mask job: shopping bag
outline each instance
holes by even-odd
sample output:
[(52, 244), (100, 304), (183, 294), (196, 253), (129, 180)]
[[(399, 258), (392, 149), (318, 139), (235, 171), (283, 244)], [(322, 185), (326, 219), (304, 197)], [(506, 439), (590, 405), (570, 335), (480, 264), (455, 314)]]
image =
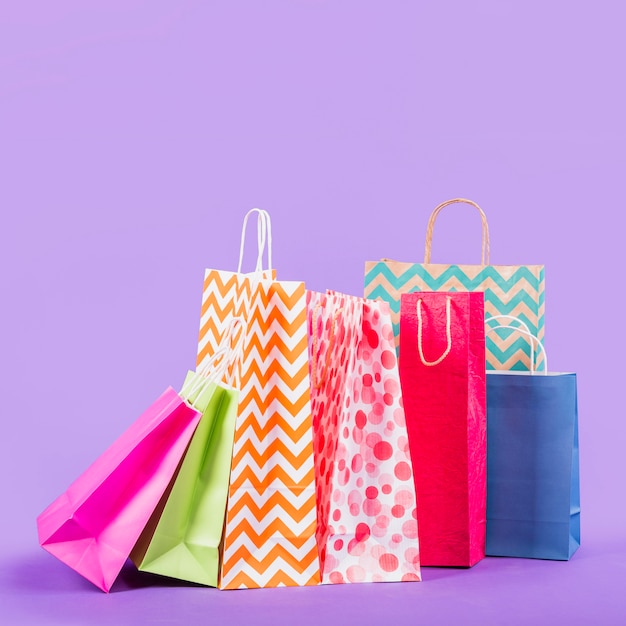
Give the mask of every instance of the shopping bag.
[(155, 512), (130, 555), (139, 570), (211, 586), (217, 586), (220, 562), (220, 547), (224, 526), (238, 398), (239, 381), (229, 380), (229, 385), (220, 382), (233, 360), (238, 358), (243, 335), (239, 320), (235, 317), (230, 331), (225, 337), (224, 349), (215, 354), (210, 365), (201, 372), (189, 372), (182, 390), (202, 413), (202, 417), (171, 487), (164, 496), (164, 502)]
[(389, 308), (385, 303), (333, 293), (323, 294), (308, 291), (309, 346), (317, 497), (317, 536), (323, 583), (402, 581), (420, 581), (420, 573), (415, 494)]
[(104, 591), (108, 592), (128, 557), (134, 545), (159, 502), (178, 466), (200, 418), (200, 413), (170, 387), (56, 500), (37, 517), (39, 540), (42, 547)]
[[(484, 291), (486, 315), (507, 314), (523, 319), (534, 335), (543, 340), (545, 299), (544, 265), (490, 265), (490, 245), (487, 219), (484, 213), (476, 203), (462, 198), (456, 198), (442, 203), (433, 210), (427, 226), (424, 263), (409, 263), (384, 259), (378, 262), (367, 262), (365, 266), (365, 297), (381, 299), (388, 302), (391, 307), (397, 346), (399, 347), (399, 318), (401, 294), (417, 291)], [(482, 256), (480, 265), (431, 264), (431, 249), (435, 221), (442, 208), (455, 203), (463, 203), (473, 206), (479, 211), (482, 224)], [(528, 344), (520, 336), (505, 330), (501, 335), (488, 337), (486, 343), (486, 355), (487, 369), (528, 370), (530, 365)]]
[[(486, 551), (487, 555), (563, 560), (568, 560), (580, 545), (579, 445), (578, 436), (577, 381), (575, 373), (548, 372), (546, 356), (543, 372), (489, 372), (487, 376), (487, 528)], [(540, 353), (544, 347), (528, 330), (523, 323), (516, 332), (529, 338), (530, 347), (536, 340)], [(489, 333), (502, 327), (492, 325), (488, 318)]]
[[(272, 270), (262, 270), (258, 262), (256, 271), (250, 274), (235, 273), (207, 270), (204, 283), (203, 308), (197, 362), (199, 369), (220, 343), (224, 327), (233, 316), (242, 316), (246, 326), (242, 358), (235, 364), (241, 375), (241, 389), (236, 423), (226, 519), (220, 588), (264, 587), (318, 584), (319, 578), (319, 563), (315, 538), (315, 492), (307, 344), (305, 285), (301, 282), (274, 280)], [(271, 233), (268, 214), (259, 212), (260, 244), (268, 243), (268, 258), (271, 250)]]
[(485, 360), (484, 300), (482, 292), (420, 292), (402, 295), (401, 300), (399, 369), (418, 504), (418, 521), (421, 564), (425, 566), (472, 566), (485, 556), (486, 469)]

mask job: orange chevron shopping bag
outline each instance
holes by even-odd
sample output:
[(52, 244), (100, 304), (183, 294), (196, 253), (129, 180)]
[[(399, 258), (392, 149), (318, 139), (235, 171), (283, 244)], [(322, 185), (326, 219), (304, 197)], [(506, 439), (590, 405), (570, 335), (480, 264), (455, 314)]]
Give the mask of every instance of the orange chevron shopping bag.
[(220, 585), (222, 589), (307, 585), (319, 583), (319, 562), (315, 538), (316, 512), (308, 358), (306, 293), (304, 283), (276, 281), (270, 272), (261, 270), (263, 248), (268, 242), (268, 261), (271, 266), (271, 241), (269, 215), (254, 209), (245, 217), (242, 244), (248, 217), (255, 210), (259, 215), (259, 256), (255, 273), (248, 274), (211, 270), (206, 270), (197, 363), (198, 369), (215, 352), (230, 321), (235, 316), (244, 318), (246, 329), (242, 357), (235, 363), (241, 382), (227, 508)]
[[(365, 297), (384, 300), (391, 306), (397, 350), (400, 343), (400, 304), (401, 294), (419, 291), (484, 291), (485, 315), (513, 315), (522, 320), (539, 340), (544, 340), (544, 298), (545, 286), (543, 265), (490, 265), (490, 248), (487, 218), (481, 208), (471, 200), (456, 198), (442, 203), (433, 210), (427, 226), (424, 263), (409, 263), (384, 259), (378, 262), (365, 262)], [(480, 265), (431, 264), (431, 249), (435, 220), (443, 208), (454, 203), (469, 204), (479, 210), (482, 226), (482, 259)], [(530, 353), (528, 345), (522, 338), (507, 329), (501, 336), (488, 337), (486, 344), (486, 367), (491, 370), (528, 370), (530, 366)]]

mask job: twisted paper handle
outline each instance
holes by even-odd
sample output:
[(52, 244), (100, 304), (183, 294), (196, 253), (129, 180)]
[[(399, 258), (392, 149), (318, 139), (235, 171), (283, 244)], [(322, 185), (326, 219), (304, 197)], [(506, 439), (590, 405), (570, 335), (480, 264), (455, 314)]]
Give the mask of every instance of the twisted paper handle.
[(253, 208), (245, 215), (242, 228), (239, 259), (237, 272), (241, 273), (245, 244), (246, 230), (248, 219), (253, 213), (258, 213), (257, 224), (257, 247), (258, 251), (256, 265), (254, 271), (258, 273), (263, 271), (263, 257), (267, 242), (268, 260), (268, 269), (272, 269), (272, 240), (271, 219), (268, 212), (257, 208)]
[(429, 219), (427, 227), (425, 248), (424, 263), (426, 264), (431, 262), (431, 254), (433, 233), (436, 219), (442, 209), (449, 205), (457, 203), (461, 203), (470, 205), (476, 208), (480, 214), (482, 227), (482, 241), (481, 266), (489, 265), (490, 255), (490, 250), (489, 233), (487, 219), (485, 214), (478, 204), (470, 200), (463, 198), (455, 198), (444, 202), (437, 206), (433, 211)]
[(496, 326), (488, 326), (486, 333), (504, 328), (509, 328), (526, 336), (530, 339), (530, 372), (533, 376), (535, 372), (535, 356), (533, 340), (537, 343), (539, 353), (543, 352), (544, 358), (544, 363), (543, 374), (547, 376), (548, 368), (547, 354), (541, 341), (533, 334), (525, 323), (520, 319), (516, 317), (507, 315), (494, 315), (485, 320), (486, 325), (493, 320), (501, 320), (514, 321), (519, 324), (522, 328), (512, 327), (507, 324), (499, 324)]
[(426, 366), (435, 366), (441, 363), (446, 358), (450, 351), (452, 346), (451, 337), (451, 299), (448, 295), (446, 298), (446, 329), (447, 347), (441, 356), (434, 361), (427, 361), (424, 356), (422, 342), (422, 330), (423, 326), (421, 308), (422, 298), (418, 299), (417, 304), (417, 320), (418, 322), (417, 337), (418, 350), (421, 362)]
[[(209, 385), (222, 379), (226, 374), (229, 367), (235, 366), (243, 351), (244, 335), (244, 320), (240, 317), (235, 317), (230, 322), (218, 347), (215, 352), (197, 374), (181, 391), (181, 396), (193, 406), (195, 401), (188, 400), (196, 394), (196, 400), (201, 392)], [(238, 370), (236, 369), (228, 383), (237, 388), (240, 387)], [(238, 326), (239, 334), (235, 333)]]

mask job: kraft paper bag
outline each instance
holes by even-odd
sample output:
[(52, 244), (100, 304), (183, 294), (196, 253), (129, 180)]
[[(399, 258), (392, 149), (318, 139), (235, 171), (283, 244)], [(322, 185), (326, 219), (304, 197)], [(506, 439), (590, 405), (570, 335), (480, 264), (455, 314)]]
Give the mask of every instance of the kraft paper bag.
[[(404, 262), (386, 259), (376, 262), (367, 262), (365, 266), (365, 297), (384, 300), (390, 304), (398, 350), (400, 349), (400, 300), (402, 294), (420, 291), (484, 291), (485, 315), (503, 314), (517, 316), (525, 322), (533, 334), (543, 341), (544, 334), (545, 286), (544, 265), (491, 265), (489, 231), (486, 215), (476, 203), (463, 198), (456, 198), (442, 203), (433, 210), (427, 226), (424, 263)], [(442, 209), (450, 205), (459, 203), (469, 205), (477, 209), (481, 218), (482, 228), (482, 256), (480, 265), (431, 263), (431, 250), (435, 221)], [(528, 370), (530, 366), (528, 344), (516, 334), (506, 331), (499, 335), (486, 338), (486, 357), (487, 369), (510, 370)]]

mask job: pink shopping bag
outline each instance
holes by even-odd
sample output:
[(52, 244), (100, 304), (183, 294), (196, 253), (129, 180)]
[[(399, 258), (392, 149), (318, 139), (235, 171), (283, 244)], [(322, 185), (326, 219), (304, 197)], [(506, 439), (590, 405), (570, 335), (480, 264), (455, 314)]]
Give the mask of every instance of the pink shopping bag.
[(308, 292), (309, 343), (318, 519), (317, 536), (323, 583), (402, 581), (420, 581), (420, 569), (416, 501), (390, 311), (386, 303), (333, 293), (323, 294)]
[(175, 473), (201, 415), (170, 387), (56, 500), (37, 519), (39, 540), (42, 547), (104, 591), (108, 592)]

